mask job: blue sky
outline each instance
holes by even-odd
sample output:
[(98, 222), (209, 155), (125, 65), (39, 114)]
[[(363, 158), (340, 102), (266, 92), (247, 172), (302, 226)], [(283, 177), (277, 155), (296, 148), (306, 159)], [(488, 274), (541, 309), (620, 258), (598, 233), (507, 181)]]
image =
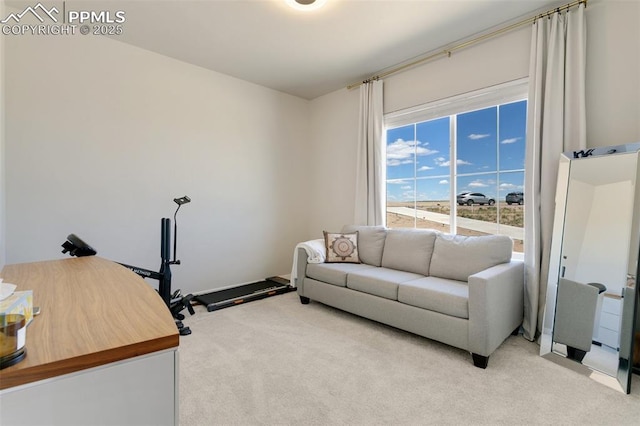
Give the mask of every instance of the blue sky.
[[(522, 191), (524, 180), (526, 113), (526, 100), (457, 115), (457, 193), (464, 191), (482, 192), (486, 195), (503, 201), (508, 192)], [(387, 130), (387, 201), (412, 201), (414, 197), (418, 201), (441, 201), (449, 199), (451, 162), (450, 153), (450, 117), (433, 120)]]

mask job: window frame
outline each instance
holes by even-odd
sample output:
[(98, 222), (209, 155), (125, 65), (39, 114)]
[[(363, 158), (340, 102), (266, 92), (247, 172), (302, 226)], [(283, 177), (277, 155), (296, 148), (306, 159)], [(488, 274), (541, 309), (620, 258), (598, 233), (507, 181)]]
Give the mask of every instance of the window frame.
[[(451, 166), (449, 172), (450, 189), (449, 202), (452, 207), (450, 215), (450, 230), (457, 229), (457, 216), (453, 207), (457, 205), (456, 201), (458, 172), (456, 163), (457, 157), (457, 115), (483, 109), (526, 100), (528, 105), (529, 90), (528, 85), (528, 78), (519, 79), (442, 99), (384, 114), (384, 135), (391, 129), (446, 117), (450, 117), (449, 123), (450, 129), (449, 135), (450, 141), (449, 145)], [(387, 195), (387, 179), (385, 175), (384, 195), (385, 209), (388, 204)], [(387, 155), (385, 151), (384, 160), (384, 169), (386, 170)], [(414, 192), (416, 191), (417, 181), (414, 174)], [(500, 174), (500, 167), (498, 163), (495, 173)], [(384, 217), (386, 226), (387, 213)], [(414, 217), (414, 228), (416, 223)]]

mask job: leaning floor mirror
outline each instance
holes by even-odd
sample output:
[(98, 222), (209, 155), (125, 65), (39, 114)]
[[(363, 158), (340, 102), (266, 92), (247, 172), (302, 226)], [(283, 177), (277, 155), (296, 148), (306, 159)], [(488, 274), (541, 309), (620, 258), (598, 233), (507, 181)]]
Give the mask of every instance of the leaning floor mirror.
[(547, 292), (541, 339), (541, 356), (571, 368), (615, 389), (629, 394), (633, 364), (633, 346), (636, 317), (640, 237), (640, 143), (562, 153), (559, 166), (553, 234), (551, 245)]

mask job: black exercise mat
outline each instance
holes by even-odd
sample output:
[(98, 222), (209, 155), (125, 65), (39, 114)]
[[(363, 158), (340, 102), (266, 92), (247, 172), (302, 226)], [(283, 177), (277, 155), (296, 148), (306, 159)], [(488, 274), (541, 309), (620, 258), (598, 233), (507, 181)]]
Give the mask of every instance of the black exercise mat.
[(210, 293), (194, 296), (194, 300), (206, 306), (208, 311), (211, 311), (237, 305), (242, 303), (292, 291), (294, 288), (290, 286), (288, 280), (278, 277), (266, 278), (266, 280), (221, 290), (215, 291)]

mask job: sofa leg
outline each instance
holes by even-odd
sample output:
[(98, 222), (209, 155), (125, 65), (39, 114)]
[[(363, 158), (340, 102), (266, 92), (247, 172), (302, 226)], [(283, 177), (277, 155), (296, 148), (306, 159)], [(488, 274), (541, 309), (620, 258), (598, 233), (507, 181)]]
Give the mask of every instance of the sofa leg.
[(299, 296), (300, 300), (301, 303), (304, 304), (308, 304), (310, 303), (310, 299), (307, 297), (303, 296)]
[(479, 368), (486, 369), (488, 362), (489, 357), (488, 356), (484, 356), (473, 353), (472, 352), (472, 357), (474, 365), (474, 366)]

